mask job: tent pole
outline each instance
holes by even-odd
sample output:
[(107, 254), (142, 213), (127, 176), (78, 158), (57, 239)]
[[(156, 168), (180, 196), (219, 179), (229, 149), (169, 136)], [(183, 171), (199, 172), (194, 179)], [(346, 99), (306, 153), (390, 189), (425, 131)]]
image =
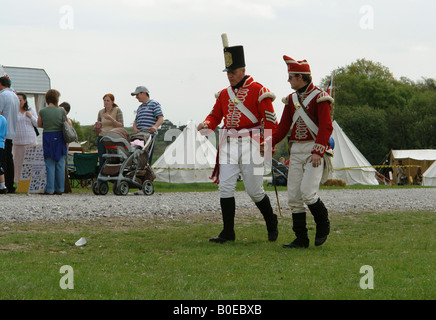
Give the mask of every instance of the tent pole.
[(332, 109), (332, 120), (333, 122), (335, 107), (335, 70), (333, 70), (333, 74), (332, 89), (333, 100)]

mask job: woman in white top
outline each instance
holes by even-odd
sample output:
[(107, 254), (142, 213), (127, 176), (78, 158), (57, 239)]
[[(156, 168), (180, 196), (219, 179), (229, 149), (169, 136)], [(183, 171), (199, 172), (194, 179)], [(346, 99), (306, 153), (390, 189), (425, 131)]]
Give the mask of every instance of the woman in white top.
[(38, 117), (36, 111), (30, 108), (27, 103), (27, 96), (23, 93), (17, 93), (20, 103), (20, 108), (17, 119), (16, 133), (13, 142), (13, 156), (15, 172), (14, 179), (17, 184), (20, 178), (21, 172), (25, 151), (25, 147), (28, 145), (33, 145), (37, 143), (36, 138), (36, 133), (34, 127), (38, 126), (37, 125), (37, 121)]

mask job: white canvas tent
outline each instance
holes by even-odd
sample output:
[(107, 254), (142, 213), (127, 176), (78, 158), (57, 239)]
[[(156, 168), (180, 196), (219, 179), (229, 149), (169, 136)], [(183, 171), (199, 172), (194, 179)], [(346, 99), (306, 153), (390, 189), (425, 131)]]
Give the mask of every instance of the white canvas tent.
[(332, 164), (334, 168), (333, 178), (343, 179), (348, 185), (354, 185), (358, 184), (365, 185), (378, 185), (378, 182), (376, 178), (376, 171), (367, 160), (355, 146), (340, 127), (336, 121), (333, 121), (333, 133), (332, 135), (335, 142), (334, 152), (334, 156), (332, 160)]
[(212, 174), (216, 161), (216, 156), (217, 152), (215, 146), (204, 136), (199, 133), (194, 122), (190, 121), (185, 128), (179, 135), (174, 142), (167, 147), (164, 153), (160, 158), (156, 160), (152, 167), (156, 177), (155, 181), (160, 181), (164, 182), (177, 183), (212, 182), (209, 178)]
[(436, 160), (423, 174), (423, 178), (422, 183), (423, 186), (436, 186)]

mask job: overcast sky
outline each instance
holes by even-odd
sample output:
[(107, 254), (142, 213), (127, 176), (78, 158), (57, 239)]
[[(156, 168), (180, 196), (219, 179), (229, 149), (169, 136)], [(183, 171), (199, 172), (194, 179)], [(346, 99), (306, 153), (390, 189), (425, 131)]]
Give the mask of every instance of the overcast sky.
[(307, 59), (311, 67), (315, 85), (335, 69), (350, 64), (358, 59), (364, 58), (380, 63), (389, 68), (396, 78), (404, 76), (416, 81), (422, 78), (436, 78), (436, 2), (418, 0), (338, 1), (316, 0), (119, 0), (45, 0), (35, 1), (25, 0), (11, 1), (1, 0), (0, 21), (1, 30), (0, 45), (0, 64), (8, 66), (44, 68), (51, 79), (51, 86), (61, 92), (61, 101), (69, 101), (73, 107), (69, 116), (85, 126), (96, 122), (98, 112), (103, 106), (103, 94), (110, 93), (115, 94), (115, 101), (122, 109), (126, 126), (131, 126), (139, 103), (130, 94), (136, 86), (145, 85), (151, 91), (151, 97), (161, 103), (165, 117), (177, 125), (186, 124), (188, 120), (203, 121), (215, 102), (214, 94), (229, 85), (224, 70), (224, 61), (221, 34), (227, 33), (230, 45), (244, 45), (247, 72), (277, 95), (274, 108), (280, 119), (283, 108), (281, 98), (292, 92), (287, 81), (286, 65), (281, 57), (285, 54), (298, 60)]

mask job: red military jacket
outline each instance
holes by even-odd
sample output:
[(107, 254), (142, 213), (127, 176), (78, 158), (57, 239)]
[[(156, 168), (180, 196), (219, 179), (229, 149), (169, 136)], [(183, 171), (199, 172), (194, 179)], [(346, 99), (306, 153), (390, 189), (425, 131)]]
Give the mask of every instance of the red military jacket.
[[(227, 129), (233, 129), (237, 130), (253, 128), (261, 125), (262, 119), (264, 123), (264, 129), (275, 129), (277, 122), (276, 115), (272, 103), (276, 96), (268, 89), (259, 83), (254, 81), (251, 76), (247, 76), (246, 80), (240, 88), (236, 89), (232, 89), (238, 101), (232, 101), (226, 88), (216, 94), (217, 100), (211, 112), (206, 118), (204, 123), (208, 125), (210, 130), (215, 130), (224, 118), (224, 127)], [(254, 123), (237, 107), (240, 102), (254, 115), (258, 122)]]
[[(309, 117), (317, 126), (319, 130), (317, 136), (312, 132), (304, 121), (300, 115), (292, 128), (290, 139), (291, 142), (302, 142), (315, 140), (315, 144), (311, 152), (323, 156), (328, 144), (329, 139), (332, 133), (333, 129), (330, 111), (333, 100), (327, 93), (310, 83), (304, 93), (295, 92), (283, 99), (285, 105), (280, 122), (273, 134), (273, 146), (280, 142), (288, 133), (293, 122), (293, 118), (296, 111), (293, 101), (293, 95), (297, 95), (301, 108), (305, 109), (306, 113)], [(307, 98), (311, 99), (307, 106), (304, 106)]]

